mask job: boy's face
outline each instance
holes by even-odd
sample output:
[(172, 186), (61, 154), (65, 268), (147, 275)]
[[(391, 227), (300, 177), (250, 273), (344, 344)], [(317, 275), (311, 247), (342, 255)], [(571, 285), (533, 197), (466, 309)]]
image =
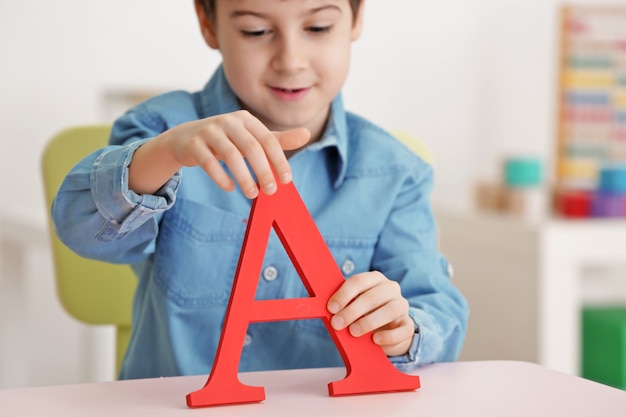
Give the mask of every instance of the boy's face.
[(308, 127), (314, 139), (319, 137), (325, 124), (331, 102), (343, 86), (349, 70), (351, 43), (359, 37), (362, 23), (362, 10), (353, 18), (349, 0), (217, 0), (214, 19), (208, 19), (200, 6), (196, 6), (204, 38), (209, 46), (221, 50), (226, 78), (245, 108), (255, 115), (271, 130), (285, 130), (298, 127)]

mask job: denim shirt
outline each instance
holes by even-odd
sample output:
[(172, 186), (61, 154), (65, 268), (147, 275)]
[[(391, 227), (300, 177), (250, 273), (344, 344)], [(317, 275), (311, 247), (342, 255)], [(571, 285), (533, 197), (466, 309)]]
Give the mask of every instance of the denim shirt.
[[(110, 262), (131, 264), (139, 280), (133, 306), (132, 335), (120, 374), (121, 379), (210, 373), (252, 203), (240, 191), (224, 192), (198, 167), (184, 167), (153, 195), (139, 195), (128, 189), (128, 166), (136, 149), (144, 142), (181, 123), (241, 109), (220, 67), (203, 90), (195, 93), (175, 91), (148, 100), (127, 112), (114, 123), (109, 145), (84, 158), (69, 172), (60, 188), (51, 210), (58, 237), (81, 256)], [(389, 360), (403, 372), (425, 363), (456, 360), (465, 337), (468, 309), (464, 298), (450, 281), (448, 261), (437, 252), (436, 229), (429, 201), (433, 180), (433, 169), (389, 134), (360, 117), (344, 111), (340, 94), (332, 103), (330, 117), (321, 139), (289, 158), (295, 185), (345, 277), (374, 269), (400, 284), (403, 296), (409, 301), (416, 332), (409, 353)], [(239, 371), (337, 366), (344, 364), (321, 319), (252, 323), (247, 330)], [(272, 231), (258, 284), (257, 299), (277, 299), (309, 296), (277, 235)]]

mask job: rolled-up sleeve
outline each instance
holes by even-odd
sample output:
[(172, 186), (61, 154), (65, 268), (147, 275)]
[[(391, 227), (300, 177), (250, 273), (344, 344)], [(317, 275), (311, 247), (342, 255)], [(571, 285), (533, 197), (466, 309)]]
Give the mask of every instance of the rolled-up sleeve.
[(114, 147), (110, 150), (101, 153), (94, 162), (90, 177), (90, 184), (94, 202), (100, 214), (111, 223), (121, 225), (120, 232), (129, 232), (135, 230), (144, 222), (153, 215), (168, 209), (175, 202), (175, 192), (179, 183), (180, 173), (168, 180), (154, 195), (146, 194), (139, 195), (128, 188), (128, 170), (134, 151), (147, 141), (139, 141), (125, 147)]
[(127, 145), (114, 145), (103, 148), (89, 155), (72, 168), (61, 185), (52, 206), (52, 216), (57, 235), (69, 247), (82, 256), (117, 263), (133, 263), (146, 257), (153, 249), (153, 242), (157, 235), (160, 215), (174, 204), (177, 190), (181, 180), (181, 172), (177, 173), (171, 178), (153, 195), (139, 195), (128, 189), (128, 167), (135, 151), (149, 139), (132, 142)]

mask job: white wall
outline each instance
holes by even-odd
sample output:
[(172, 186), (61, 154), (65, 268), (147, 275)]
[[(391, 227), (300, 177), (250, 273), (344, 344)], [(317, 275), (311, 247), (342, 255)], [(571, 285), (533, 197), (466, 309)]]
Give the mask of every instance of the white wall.
[(12, 197), (1, 199), (0, 208), (42, 223), (45, 217), (39, 167), (41, 152), (46, 141), (60, 129), (73, 125), (100, 121), (102, 116), (102, 96), (106, 90), (128, 87), (139, 88), (200, 88), (220, 57), (206, 49), (197, 34), (192, 1), (134, 0), (82, 1), (78, 0), (38, 1), (3, 0), (0, 4), (0, 49), (3, 63), (0, 67), (0, 110), (3, 132), (0, 142), (0, 176), (16, 178), (15, 171), (23, 174), (20, 178), (6, 184), (5, 194)]
[[(500, 156), (510, 153), (533, 153), (550, 160), (554, 139), (555, 70), (557, 57), (557, 25), (559, 0), (392, 0), (368, 0), (364, 35), (355, 45), (352, 72), (344, 91), (348, 107), (387, 127), (414, 132), (431, 146), (437, 158), (436, 200), (466, 207), (470, 202), (472, 181), (478, 176), (494, 173)], [(174, 88), (201, 89), (219, 60), (219, 54), (207, 48), (199, 37), (191, 0), (111, 0), (103, 2), (73, 0), (43, 1), (3, 0), (0, 4), (0, 112), (4, 134), (0, 138), (0, 174), (4, 178), (20, 171), (21, 179), (4, 184), (6, 194), (12, 197), (0, 200), (0, 209), (43, 224), (44, 216), (39, 167), (41, 152), (47, 139), (58, 130), (71, 125), (98, 122), (104, 119), (103, 96), (107, 91), (127, 88), (163, 90)]]
[[(353, 69), (345, 90), (347, 106), (385, 126), (409, 130), (420, 136), (432, 147), (438, 160), (436, 199), (457, 204), (467, 204), (472, 179), (501, 152), (535, 152), (545, 156), (552, 147), (556, 15), (555, 0), (440, 0), (427, 2), (418, 0), (369, 1), (363, 38), (355, 44)], [(179, 88), (200, 89), (220, 59), (218, 54), (204, 46), (197, 31), (191, 0), (111, 0), (104, 2), (72, 0), (40, 1), (4, 0), (0, 5), (0, 49), (2, 56), (0, 83), (3, 134), (0, 143), (0, 175), (14, 177), (17, 171), (24, 175), (4, 185), (7, 198), (0, 200), (0, 208), (43, 224), (44, 215), (39, 168), (40, 152), (50, 135), (67, 126), (99, 121), (103, 118), (102, 97), (107, 89), (133, 88), (160, 89)]]
[[(74, 0), (1, 0), (0, 11), (0, 176), (3, 180), (4, 198), (0, 199), (0, 211), (4, 224), (36, 230), (21, 239), (19, 230), (5, 238), (0, 283), (0, 387), (29, 385), (89, 379), (68, 342), (80, 340), (85, 330), (71, 321), (49, 297), (54, 297), (51, 267), (45, 235), (45, 208), (39, 168), (42, 149), (50, 136), (66, 126), (106, 121), (103, 96), (107, 91), (127, 88), (164, 90), (174, 88), (201, 89), (219, 60), (219, 55), (205, 47), (197, 31), (192, 0), (118, 0), (96, 1)], [(430, 145), (436, 157), (436, 201), (447, 206), (470, 206), (474, 178), (496, 173), (499, 157), (508, 153), (534, 153), (550, 161), (553, 145), (557, 32), (558, 0), (368, 0), (363, 38), (355, 44), (352, 72), (344, 92), (347, 106), (384, 126), (414, 132)], [(40, 261), (39, 267), (20, 277), (20, 256)], [(30, 247), (40, 248), (26, 256), (19, 252)]]

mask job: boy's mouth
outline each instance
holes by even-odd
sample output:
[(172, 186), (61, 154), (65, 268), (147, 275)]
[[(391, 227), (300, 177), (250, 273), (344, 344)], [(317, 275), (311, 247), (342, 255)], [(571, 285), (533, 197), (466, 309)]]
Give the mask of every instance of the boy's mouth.
[(271, 89), (277, 97), (283, 100), (291, 101), (300, 99), (304, 97), (308, 92), (311, 88), (289, 88), (275, 87), (271, 87)]
[(305, 88), (298, 88), (292, 89), (284, 88), (274, 87), (274, 89), (284, 93), (297, 93), (301, 91), (305, 90)]

